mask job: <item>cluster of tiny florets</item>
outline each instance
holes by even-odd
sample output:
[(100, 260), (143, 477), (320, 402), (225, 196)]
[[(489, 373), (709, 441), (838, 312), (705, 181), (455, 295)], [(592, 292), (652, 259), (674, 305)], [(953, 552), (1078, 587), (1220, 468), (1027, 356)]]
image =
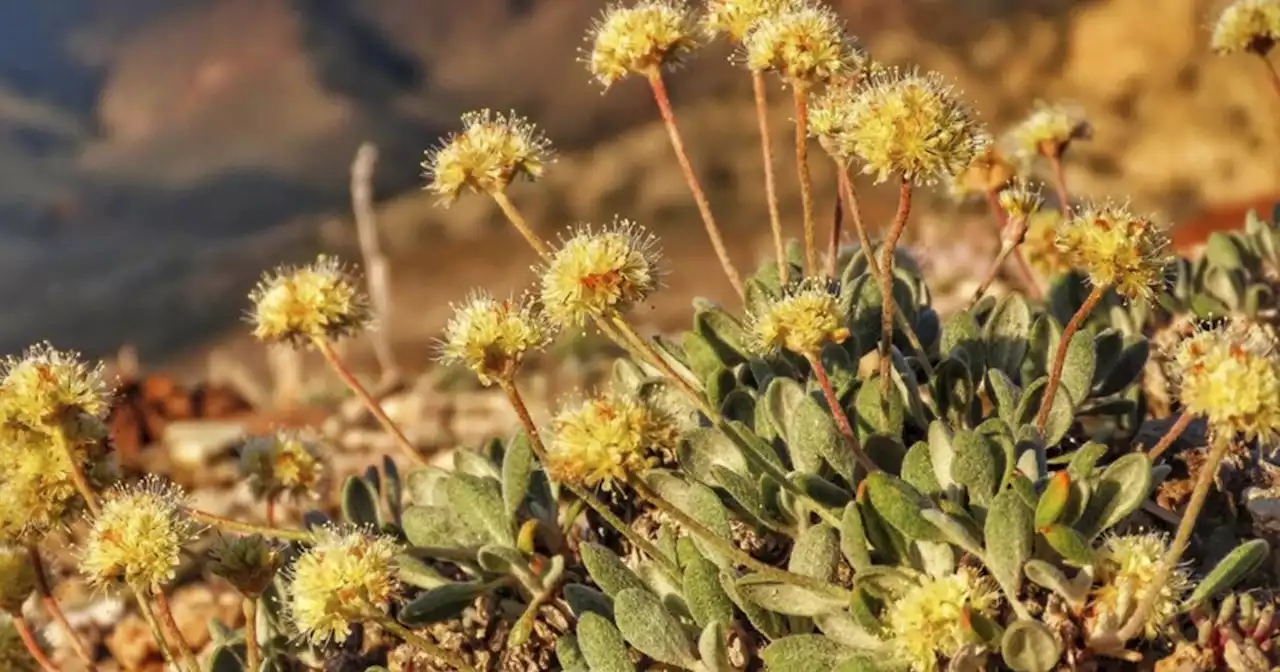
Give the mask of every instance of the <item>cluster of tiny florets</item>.
[(593, 24), (588, 34), (588, 41), (591, 47), (585, 61), (593, 77), (607, 88), (630, 74), (649, 75), (664, 66), (679, 64), (698, 44), (698, 20), (685, 0), (640, 0), (631, 6), (612, 5)]
[(1125, 206), (1107, 204), (1086, 206), (1072, 215), (1058, 230), (1056, 244), (1072, 266), (1086, 272), (1094, 286), (1110, 287), (1123, 297), (1133, 300), (1148, 300), (1166, 280), (1166, 266), (1170, 259), (1168, 234), (1152, 217), (1136, 215)]
[[(47, 433), (12, 425), (0, 427), (0, 462), (6, 465), (0, 476), (0, 541), (19, 543), (30, 543), (63, 526), (82, 502), (70, 473), (70, 463), (66, 451), (55, 447)], [(93, 457), (86, 451), (79, 451), (89, 462)]]
[(846, 144), (865, 164), (863, 172), (875, 175), (878, 182), (886, 181), (891, 174), (898, 174), (905, 180), (919, 184), (932, 184), (939, 180), (949, 181), (967, 168), (990, 143), (989, 136), (948, 84), (937, 74), (906, 73), (894, 70), (875, 75), (853, 100)]
[(5, 544), (0, 546), (0, 612), (11, 614), (20, 614), (23, 605), (36, 587), (35, 569), (27, 549), (13, 545)]
[(1002, 210), (1014, 221), (1026, 219), (1039, 212), (1044, 201), (1040, 185), (1033, 185), (1021, 179), (1015, 179), (1004, 189), (998, 194), (998, 202)]
[(758, 312), (750, 316), (749, 327), (756, 349), (763, 353), (786, 350), (803, 355), (817, 355), (825, 343), (841, 343), (848, 337), (847, 316), (839, 298), (825, 280), (807, 279), (790, 290), (781, 298), (766, 305)]
[(288, 590), (288, 611), (294, 626), (300, 635), (316, 644), (344, 642), (351, 635), (351, 623), (362, 619), (371, 612), (385, 612), (399, 585), (395, 577), (395, 557), (400, 551), (400, 545), (389, 537), (372, 535), (358, 530), (346, 531), (326, 528), (317, 531), (314, 545), (297, 559), (290, 572)]
[(884, 621), (888, 629), (890, 642), (896, 655), (913, 670), (928, 672), (938, 669), (937, 660), (939, 656), (950, 658), (966, 645), (974, 642), (973, 630), (967, 626), (969, 611), (991, 616), (999, 600), (998, 594), (992, 581), (970, 567), (960, 567), (953, 573), (940, 577), (921, 577), (919, 584), (913, 587), (888, 607)]
[(763, 19), (777, 15), (796, 0), (707, 0), (705, 13), (702, 22), (708, 33), (714, 36), (722, 34), (734, 42), (741, 42), (750, 31)]
[(1179, 389), (1179, 399), (1188, 412), (1204, 417), (1213, 431), (1229, 437), (1252, 439), (1256, 437), (1271, 438), (1280, 434), (1280, 361), (1274, 340), (1261, 327), (1238, 322), (1190, 336), (1177, 347), (1173, 357)]
[[(1111, 629), (1120, 627), (1127, 621), (1158, 577), (1161, 564), (1168, 551), (1168, 540), (1164, 535), (1152, 533), (1108, 537), (1098, 550), (1097, 577), (1087, 608), (1087, 620), (1093, 628)], [(1163, 627), (1179, 612), (1183, 596), (1191, 585), (1187, 572), (1181, 568), (1176, 568), (1161, 582), (1156, 599), (1143, 624), (1143, 633), (1149, 640), (1157, 637)]]
[(1264, 56), (1270, 52), (1280, 38), (1280, 0), (1235, 0), (1222, 11), (1213, 28), (1211, 38), (1211, 49), (1220, 54), (1228, 54), (1241, 52), (1248, 52)]
[(486, 193), (502, 192), (517, 178), (538, 179), (545, 173), (547, 164), (553, 160), (549, 141), (534, 125), (514, 113), (505, 115), (486, 109), (465, 114), (462, 118), (463, 130), (449, 137), (437, 148), (429, 151), (422, 165), (428, 180), (427, 189), (439, 196), (442, 204), (448, 205), (467, 191)]
[(107, 493), (101, 505), (101, 511), (93, 520), (81, 553), (81, 569), (94, 587), (103, 588), (120, 583), (142, 590), (158, 590), (171, 580), (180, 561), (182, 548), (197, 536), (199, 529), (187, 516), (183, 506), (184, 493), (179, 488), (151, 476), (134, 485), (116, 488)]
[(1038, 103), (1032, 113), (1009, 132), (1009, 140), (1018, 156), (1024, 160), (1028, 160), (1037, 156), (1060, 157), (1074, 141), (1088, 139), (1091, 134), (1091, 128), (1082, 110), (1074, 106)]
[(324, 473), (324, 465), (320, 458), (321, 452), (318, 439), (306, 433), (294, 431), (281, 431), (268, 435), (251, 437), (244, 442), (240, 454), (240, 470), (255, 495), (260, 498), (272, 498), (283, 495), (299, 498), (316, 496)]
[(829, 7), (814, 2), (791, 2), (784, 10), (760, 19), (746, 35), (743, 43), (744, 59), (747, 67), (754, 71), (775, 71), (788, 84), (799, 87), (809, 87), (856, 76), (866, 63), (866, 58), (847, 35), (842, 22)]
[(441, 348), (441, 361), (447, 364), (458, 364), (466, 366), (486, 385), (512, 378), (527, 354), (543, 349), (553, 337), (555, 329), (541, 307), (526, 298), (518, 301), (509, 299), (499, 300), (486, 293), (476, 292), (460, 306), (453, 306), (454, 314), (446, 326)]
[(1040, 210), (1028, 218), (1026, 235), (1020, 249), (1032, 267), (1048, 278), (1071, 271), (1071, 265), (1067, 256), (1057, 247), (1057, 233), (1064, 220), (1061, 211), (1052, 208)]
[(630, 477), (673, 457), (679, 436), (676, 419), (656, 405), (632, 395), (613, 392), (607, 392), (560, 412), (553, 421), (553, 438), (548, 447), (546, 465), (548, 472), (554, 479), (590, 487), (599, 485), (608, 491), (615, 481), (624, 482)]
[(992, 193), (998, 193), (1007, 186), (1018, 174), (1016, 166), (994, 142), (979, 153), (967, 167), (957, 175), (951, 184), (951, 192), (954, 197), (961, 199), (974, 195), (985, 197)]
[(266, 342), (304, 345), (317, 341), (335, 341), (360, 332), (370, 324), (372, 315), (367, 297), (358, 285), (355, 275), (335, 258), (322, 255), (315, 262), (307, 266), (281, 268), (266, 276), (250, 294), (253, 307), (249, 317), (253, 325), (253, 335)]
[(112, 390), (105, 380), (101, 363), (95, 366), (85, 363), (76, 352), (58, 350), (45, 343), (31, 347), (19, 357), (9, 357), (4, 361), (2, 378), (0, 382), (0, 413), (5, 420), (33, 428), (51, 428), (56, 425), (64, 429), (72, 427), (77, 423), (67, 422), (82, 417), (104, 419), (112, 403)]
[(283, 552), (259, 534), (242, 537), (218, 537), (210, 547), (209, 552), (210, 568), (213, 573), (223, 577), (243, 594), (249, 597), (258, 597), (266, 590), (284, 559)]
[(658, 263), (660, 258), (655, 238), (640, 227), (624, 219), (616, 219), (612, 225), (597, 232), (587, 225), (580, 228), (561, 244), (541, 272), (541, 301), (548, 318), (561, 327), (577, 326), (594, 317), (608, 316), (621, 312), (642, 301), (658, 288), (660, 277)]
[(808, 133), (816, 138), (827, 153), (842, 162), (850, 160), (856, 151), (851, 142), (851, 133), (854, 129), (854, 103), (857, 93), (853, 86), (829, 86), (810, 104), (808, 112)]

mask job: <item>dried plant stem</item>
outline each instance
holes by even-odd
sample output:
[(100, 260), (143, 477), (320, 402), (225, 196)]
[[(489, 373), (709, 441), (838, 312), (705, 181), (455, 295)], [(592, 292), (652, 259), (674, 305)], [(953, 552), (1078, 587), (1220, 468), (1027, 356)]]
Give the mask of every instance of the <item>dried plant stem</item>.
[(386, 614), (374, 609), (368, 609), (367, 618), (383, 628), (399, 637), (409, 645), (416, 648), (425, 653), (448, 663), (452, 668), (461, 672), (476, 672), (475, 668), (469, 665), (454, 653), (445, 650), (436, 644), (417, 634)]
[(662, 120), (666, 128), (679, 165), (690, 188), (694, 199), (715, 252), (729, 281), (740, 298), (745, 296), (744, 286), (737, 270), (731, 260), (703, 189), (695, 174), (677, 125), (664, 80), (659, 69), (655, 66), (649, 70), (647, 77)]
[(542, 259), (547, 260), (551, 258), (551, 251), (549, 247), (541, 238), (536, 235), (516, 206), (503, 191), (493, 191), (489, 194), (497, 204), (511, 224), (515, 227)]
[(295, 530), (283, 528), (277, 528), (240, 521), (210, 513), (199, 509), (187, 509), (188, 516), (193, 520), (226, 531), (244, 534), (259, 534), (265, 537), (292, 541), (307, 542), (312, 541), (313, 537), (310, 532), (303, 530)]
[(69, 466), (69, 472), (75, 486), (92, 514), (96, 517), (102, 510), (97, 496), (89, 483), (82, 463), (67, 435), (66, 428), (59, 423), (51, 428), (51, 438), (61, 452), (66, 456)]
[(390, 434), (401, 451), (413, 462), (423, 466), (428, 462), (416, 449), (399, 428), (387, 415), (379, 403), (354, 376), (328, 340), (317, 338), (313, 342), (326, 361), (340, 378), (356, 395), (384, 429)]
[(808, 160), (808, 88), (798, 83), (792, 85), (795, 120), (795, 148), (798, 176), (802, 200), (803, 225), (806, 272), (811, 275), (817, 275), (818, 269), (815, 236), (815, 225), (813, 207), (812, 183)]
[(1280, 73), (1272, 61), (1265, 55), (1259, 53), (1259, 57), (1263, 62), (1266, 67), (1269, 81), (1274, 91), (1280, 96)]
[(171, 606), (163, 590), (153, 590), (151, 592), (155, 600), (156, 609), (163, 623), (172, 635), (177, 644), (177, 648), (184, 663), (192, 672), (199, 672), (200, 668), (195, 656), (177, 624), (172, 612)]
[(1052, 171), (1054, 184), (1061, 211), (1065, 216), (1070, 210), (1070, 203), (1061, 156), (1061, 152), (1056, 150), (1045, 154), (1050, 163)]
[[(1020, 217), (1012, 223), (1007, 231), (1003, 232), (1000, 250), (990, 266), (985, 276), (970, 301), (970, 307), (976, 304), (984, 295), (992, 283), (1000, 268), (1011, 254), (1016, 254), (1018, 246), (1025, 237), (1027, 226), (1027, 221), (1025, 217)], [(1028, 287), (1034, 290), (1033, 294), (1039, 299), (1039, 288), (1033, 277), (1029, 275), (1030, 268), (1022, 267), (1025, 283)]]
[(894, 313), (896, 309), (893, 294), (893, 275), (895, 249), (905, 229), (910, 214), (912, 195), (912, 183), (904, 177), (900, 182), (898, 208), (891, 228), (881, 251), (880, 274), (880, 282), (882, 299), (881, 316), (882, 335), (879, 346), (881, 399), (883, 403), (888, 399), (892, 382), (890, 376), (891, 367), (890, 352), (894, 329)]
[[(1032, 298), (1039, 299), (1043, 298), (1043, 290), (1036, 275), (1020, 249), (1020, 245), (1024, 242), (1027, 230), (1028, 220), (1025, 216), (1015, 223), (1017, 230), (1005, 234), (1005, 229), (1009, 224), (998, 201), (998, 191), (989, 189), (986, 194), (988, 207), (997, 224), (997, 230), (1002, 233), (999, 237), (1002, 245), (1002, 254), (1009, 255), (1003, 252), (1003, 247), (1009, 240), (1013, 240), (1011, 252), (1024, 282), (1024, 287)], [(999, 267), (998, 263), (993, 269)]]
[(1048, 381), (1036, 419), (1036, 426), (1043, 434), (1047, 423), (1060, 382), (1071, 340), (1089, 315), (1105, 295), (1110, 287), (1106, 285), (1096, 285), (1086, 299), (1067, 324), (1059, 341)]
[(1218, 438), (1214, 442), (1206, 461), (1201, 467), (1196, 484), (1172, 543), (1162, 562), (1156, 575), (1149, 584), (1136, 610), (1116, 636), (1121, 643), (1138, 635), (1143, 628), (1149, 613), (1189, 543), (1197, 519), (1202, 510), (1222, 460), (1231, 443), (1229, 438)]
[(36, 590), (45, 609), (64, 631), (76, 655), (85, 665), (87, 669), (91, 671), (96, 669), (93, 657), (85, 644), (74, 629), (53, 594), (46, 572), (46, 566), (37, 547), (33, 545), (28, 547), (28, 554), (36, 578)]
[(1153, 462), (1170, 447), (1185, 431), (1195, 416), (1189, 411), (1184, 411), (1175, 422), (1152, 448), (1147, 453), (1148, 458)]
[(12, 614), (12, 622), (17, 633), (28, 651), (40, 667), (43, 672), (59, 672), (58, 667), (52, 662), (41, 648), (34, 634), (26, 620), (21, 614)]
[(159, 649), (166, 663), (170, 666), (181, 670), (174, 657), (167, 639), (147, 598), (147, 592), (135, 587), (133, 592), (141, 614), (146, 622)]
[[(679, 568), (656, 547), (612, 512), (606, 505), (599, 501), (587, 490), (575, 484), (565, 482), (561, 484), (583, 503), (594, 511), (619, 533), (644, 553), (662, 565), (664, 569), (674, 576), (680, 576)], [(513, 381), (504, 380), (499, 383), (518, 417), (529, 439), (533, 451), (541, 463), (546, 464), (546, 450), (522, 396)]]
[(709, 529), (677, 507), (667, 501), (648, 486), (641, 476), (637, 475), (628, 481), (637, 494), (656, 508), (673, 519), (688, 531), (716, 550), (729, 556), (739, 563), (768, 578), (845, 599), (849, 597), (848, 591), (836, 585), (811, 577), (779, 569), (767, 563), (760, 561)]
[(249, 671), (257, 671), (261, 666), (261, 649), (258, 639), (257, 626), (258, 598), (246, 596), (243, 600), (242, 607), (245, 620), (244, 633), (246, 648), (246, 654), (245, 669)]
[(762, 150), (764, 170), (765, 194), (778, 267), (782, 286), (788, 286), (790, 279), (790, 265), (787, 260), (776, 189), (772, 144), (768, 121), (767, 96), (763, 71), (752, 70), (751, 75)]
[[(376, 215), (373, 204), (372, 176), (378, 153), (376, 145), (365, 141), (358, 149), (351, 166), (350, 190), (356, 229), (367, 278), (368, 288), (374, 314), (383, 325), (389, 325), (391, 318), (390, 265), (379, 244)], [(388, 384), (399, 379), (399, 369), (395, 361), (390, 339), (390, 328), (385, 328), (371, 333), (374, 352), (382, 371), (383, 380)]]
[(845, 438), (858, 461), (868, 473), (879, 471), (878, 467), (865, 452), (861, 447), (847, 415), (835, 392), (820, 357), (808, 354), (807, 358), (819, 384), (839, 430)]

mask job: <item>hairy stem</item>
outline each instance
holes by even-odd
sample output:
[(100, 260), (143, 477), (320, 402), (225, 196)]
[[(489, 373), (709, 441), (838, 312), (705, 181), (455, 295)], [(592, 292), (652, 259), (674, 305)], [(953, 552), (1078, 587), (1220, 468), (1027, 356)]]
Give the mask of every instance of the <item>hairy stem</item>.
[(1171, 446), (1185, 431), (1195, 416), (1189, 411), (1184, 410), (1175, 422), (1152, 448), (1147, 453), (1148, 458), (1153, 462)]
[(64, 631), (76, 655), (89, 671), (95, 670), (94, 658), (85, 644), (74, 629), (53, 594), (46, 572), (46, 567), (42, 557), (37, 547), (33, 545), (28, 547), (28, 555), (34, 571), (36, 582), (36, 590), (45, 609)]
[(354, 376), (333, 347), (330, 342), (322, 338), (316, 338), (313, 342), (326, 361), (348, 388), (357, 396), (386, 432), (391, 435), (398, 447), (414, 463), (424, 466), (427, 462), (398, 427), (387, 415), (380, 404)]
[(258, 598), (246, 596), (243, 600), (242, 607), (245, 620), (244, 633), (246, 645), (246, 671), (255, 672), (261, 667), (262, 654), (258, 639), (257, 626)]
[[(582, 502), (593, 510), (613, 528), (644, 553), (659, 563), (674, 576), (680, 576), (679, 568), (654, 545), (618, 517), (603, 503), (599, 501), (587, 490), (573, 483), (560, 483)], [(546, 450), (522, 396), (513, 381), (500, 379), (499, 383), (516, 413), (528, 437), (534, 453), (542, 464), (546, 465)]]
[(846, 440), (858, 461), (869, 474), (879, 471), (878, 467), (865, 452), (860, 445), (847, 415), (834, 390), (824, 366), (819, 356), (813, 355), (807, 355), (810, 365), (819, 384), (839, 430)]
[(655, 67), (649, 71), (647, 76), (663, 122), (666, 128), (679, 165), (690, 188), (694, 199), (715, 252), (725, 273), (734, 289), (740, 298), (746, 295), (739, 273), (731, 260), (703, 189), (694, 172), (677, 125), (664, 80), (659, 69)]
[(881, 251), (880, 280), (882, 301), (881, 314), (881, 339), (879, 344), (881, 400), (886, 401), (890, 395), (892, 381), (890, 375), (891, 366), (890, 353), (894, 329), (894, 313), (896, 309), (893, 294), (893, 275), (895, 249), (905, 229), (910, 214), (912, 197), (912, 186), (910, 181), (904, 177), (900, 182), (898, 210), (888, 236)]
[(1061, 211), (1065, 217), (1071, 208), (1060, 151), (1055, 151), (1045, 153), (1051, 165), (1054, 184)]
[(782, 286), (788, 286), (790, 279), (790, 265), (787, 260), (777, 197), (772, 146), (768, 122), (766, 88), (763, 71), (752, 70), (751, 74), (757, 118), (760, 136), (764, 169), (765, 194), (778, 267)]
[(1109, 288), (1105, 285), (1096, 285), (1081, 306), (1068, 322), (1059, 341), (1048, 381), (1036, 419), (1036, 425), (1040, 432), (1044, 433), (1060, 382), (1071, 340), (1089, 315), (1105, 295)]
[(184, 663), (192, 672), (199, 672), (200, 668), (195, 656), (177, 624), (172, 612), (171, 606), (163, 590), (152, 590), (155, 601), (156, 607), (160, 617), (177, 643), (177, 648)]
[(1002, 247), (1000, 260), (992, 268), (990, 277), (994, 277), (996, 271), (1010, 253), (1004, 252), (1004, 246), (1012, 244), (1010, 250), (1023, 280), (1023, 286), (1032, 298), (1039, 299), (1043, 298), (1043, 291), (1036, 275), (1020, 249), (1020, 245), (1025, 241), (1028, 221), (1025, 216), (1013, 222), (1014, 231), (1004, 232), (1010, 223), (1004, 215), (998, 200), (998, 191), (989, 189), (986, 193), (988, 207), (996, 222)]
[(89, 483), (81, 460), (68, 436), (65, 426), (60, 422), (51, 428), (51, 438), (59, 450), (66, 456), (69, 466), (69, 472), (75, 486), (92, 514), (96, 517), (101, 511), (100, 503), (96, 494)]
[(194, 508), (187, 508), (187, 514), (193, 520), (225, 531), (243, 534), (259, 534), (264, 537), (303, 542), (310, 542), (313, 538), (312, 534), (307, 531), (272, 527), (236, 520)]
[(844, 217), (843, 208), (843, 200), (838, 197), (835, 202), (831, 228), (828, 243), (828, 251), (824, 273), (826, 277), (834, 279), (837, 274), (837, 261)]
[(427, 654), (446, 662), (459, 672), (476, 672), (475, 668), (469, 665), (454, 653), (446, 651), (436, 644), (415, 633), (386, 614), (370, 608), (367, 618), (383, 628), (399, 637), (409, 645)]
[(799, 183), (801, 189), (806, 272), (810, 275), (817, 275), (818, 269), (815, 236), (815, 225), (813, 207), (812, 184), (808, 160), (808, 88), (798, 83), (792, 85), (795, 120), (795, 150)]
[(43, 672), (59, 672), (58, 668), (41, 648), (31, 628), (25, 619), (20, 613), (12, 614), (12, 622), (16, 631), (27, 650), (40, 667)]
[[(1011, 227), (1002, 236), (1001, 248), (993, 261), (979, 286), (975, 291), (970, 303), (970, 307), (976, 304), (984, 295), (994, 280), (1000, 268), (1012, 253), (1016, 252), (1018, 246), (1025, 236), (1027, 228), (1026, 218), (1022, 217), (1007, 226)], [(1024, 283), (1038, 295), (1039, 288), (1032, 276), (1028, 275), (1030, 268), (1023, 267)]]
[(549, 260), (551, 256), (551, 250), (544, 241), (535, 234), (515, 205), (503, 191), (490, 191), (490, 195), (500, 208), (508, 220), (519, 232), (543, 260)]
[(146, 622), (161, 653), (168, 666), (181, 670), (181, 668), (174, 657), (168, 641), (160, 624), (147, 598), (147, 591), (134, 587), (133, 592), (141, 614)]

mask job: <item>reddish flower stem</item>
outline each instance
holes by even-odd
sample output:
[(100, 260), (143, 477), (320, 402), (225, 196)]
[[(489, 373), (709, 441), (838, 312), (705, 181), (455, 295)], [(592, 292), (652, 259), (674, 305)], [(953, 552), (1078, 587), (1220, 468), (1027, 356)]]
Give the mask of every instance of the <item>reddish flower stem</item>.
[(1185, 431), (1195, 416), (1188, 411), (1184, 410), (1177, 420), (1154, 446), (1147, 453), (1148, 458), (1153, 462), (1171, 446)]
[(1105, 285), (1096, 285), (1085, 301), (1068, 322), (1059, 342), (1046, 388), (1036, 420), (1036, 426), (1043, 434), (1060, 383), (1066, 357), (1073, 337), (1085, 320), (1105, 295), (1109, 288)]
[(865, 452), (858, 441), (849, 419), (834, 390), (824, 366), (818, 356), (809, 354), (807, 358), (831, 411), (840, 433), (844, 436), (857, 460), (868, 473), (879, 471), (878, 467)]
[(894, 251), (904, 231), (910, 215), (912, 198), (912, 183), (904, 177), (900, 182), (898, 210), (888, 236), (883, 246), (880, 265), (880, 282), (882, 299), (881, 314), (881, 340), (879, 344), (881, 397), (882, 403), (886, 403), (891, 389), (891, 368), (890, 351), (893, 335), (895, 305), (893, 295), (893, 285)]
[(34, 634), (26, 620), (19, 614), (13, 614), (12, 619), (14, 627), (27, 650), (44, 672), (59, 672), (59, 670), (40, 647)]
[(818, 271), (811, 175), (808, 163), (808, 89), (798, 83), (792, 84), (795, 120), (795, 148), (798, 176), (802, 200), (803, 223), (806, 272), (810, 275), (816, 275)]
[(417, 450), (396, 424), (385, 412), (380, 404), (354, 376), (328, 340), (317, 338), (313, 342), (326, 361), (348, 388), (352, 390), (388, 434), (392, 436), (396, 444), (410, 461), (423, 466), (428, 462)]
[(766, 93), (764, 75), (762, 71), (753, 70), (751, 75), (763, 158), (766, 200), (781, 283), (784, 287), (789, 284), (790, 266), (787, 261), (779, 209), (773, 161), (773, 153), (768, 121)]
[[(1024, 240), (1026, 233), (1027, 221), (1024, 217), (1018, 224), (1022, 228), (1017, 234), (1012, 248), (1011, 253), (1022, 277), (1024, 286), (1032, 298), (1039, 299), (1043, 298), (1043, 291), (1033, 270), (1022, 253), (1020, 246)], [(988, 206), (997, 224), (997, 229), (1000, 233), (1010, 224), (999, 204), (997, 190), (988, 190), (986, 194)], [(1010, 253), (1003, 253), (1006, 236), (1000, 234), (999, 239), (1002, 246), (1001, 253), (1007, 257)], [(993, 269), (992, 278), (997, 267), (1004, 261), (1002, 257)]]

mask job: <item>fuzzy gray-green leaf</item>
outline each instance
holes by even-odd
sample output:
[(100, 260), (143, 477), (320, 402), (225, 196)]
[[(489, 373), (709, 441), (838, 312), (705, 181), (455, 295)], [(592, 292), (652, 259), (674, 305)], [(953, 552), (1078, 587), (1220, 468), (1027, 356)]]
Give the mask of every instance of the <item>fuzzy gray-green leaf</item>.
[(1152, 487), (1152, 463), (1145, 453), (1137, 452), (1124, 455), (1109, 465), (1103, 472), (1094, 486), (1085, 512), (1074, 526), (1088, 539), (1092, 539), (1123, 520), (1138, 508), (1149, 495)]
[(612, 621), (613, 615), (612, 601), (607, 595), (600, 591), (585, 585), (576, 583), (567, 583), (562, 589), (565, 600), (575, 616), (580, 618), (587, 613), (594, 613)]
[(881, 401), (879, 376), (875, 375), (864, 381), (855, 398), (855, 419), (851, 418), (859, 439), (864, 440), (872, 434), (883, 434), (896, 437), (901, 436), (905, 420), (905, 410), (901, 394), (896, 387), (891, 386), (887, 404)]
[(792, 584), (769, 579), (758, 575), (749, 575), (736, 581), (736, 591), (744, 598), (764, 608), (781, 614), (810, 617), (839, 610), (846, 606), (846, 601), (832, 595)]
[(790, 572), (832, 582), (839, 564), (840, 551), (839, 534), (835, 528), (824, 522), (805, 529), (794, 544), (788, 566)]
[(450, 509), (434, 506), (410, 506), (403, 514), (402, 526), (410, 543), (419, 547), (448, 548), (470, 548), (477, 549), (488, 541), (488, 535), (481, 529), (474, 529), (461, 519)]
[(953, 440), (955, 456), (951, 466), (951, 476), (956, 483), (965, 487), (972, 501), (985, 506), (1000, 486), (1004, 477), (1004, 452), (996, 443), (978, 432), (963, 431), (956, 434)]
[(671, 665), (690, 667), (696, 662), (696, 655), (683, 627), (677, 618), (668, 611), (654, 594), (644, 589), (629, 588), (618, 593), (615, 597), (615, 621), (618, 629), (629, 644), (654, 660)]
[(373, 487), (365, 479), (355, 476), (349, 476), (345, 481), (341, 496), (341, 507), (344, 519), (358, 526), (377, 528), (381, 526), (381, 517), (378, 496)]
[(921, 515), (921, 510), (929, 506), (928, 501), (916, 490), (900, 479), (880, 472), (869, 474), (864, 482), (869, 499), (878, 514), (892, 526), (911, 539), (929, 541), (945, 541), (938, 529)]
[(592, 672), (632, 672), (636, 669), (620, 631), (613, 624), (596, 614), (588, 613), (579, 618), (576, 633), (579, 647)]
[(445, 492), (449, 499), (452, 510), (471, 527), (486, 530), (493, 542), (514, 545), (514, 524), (512, 518), (508, 515), (502, 494), (500, 484), (496, 479), (465, 474), (454, 474), (444, 485)]
[[(787, 443), (794, 466), (799, 471), (812, 474), (819, 473), (827, 456), (834, 456), (838, 452), (849, 455), (845, 440), (837, 428), (830, 412), (810, 396), (806, 397), (792, 409), (786, 428)], [(848, 480), (852, 481), (852, 462), (838, 458), (839, 465), (832, 465)]]
[(740, 474), (747, 472), (747, 463), (740, 450), (731, 438), (718, 429), (710, 427), (697, 427), (689, 430), (682, 435), (677, 454), (679, 463), (685, 472), (704, 483), (715, 483), (712, 467), (718, 465)]
[(840, 541), (840, 548), (846, 559), (857, 572), (871, 566), (872, 562), (861, 515), (856, 504), (851, 502), (844, 509), (841, 520)]
[(954, 544), (967, 552), (979, 556), (984, 552), (979, 536), (964, 522), (958, 518), (939, 509), (927, 509), (922, 511), (922, 516), (937, 527), (948, 543)]
[(701, 558), (695, 558), (685, 565), (683, 579), (683, 593), (690, 612), (699, 625), (704, 627), (713, 622), (719, 621), (727, 625), (733, 621), (733, 604), (721, 585), (719, 568), (709, 561)]
[(1031, 310), (1025, 299), (1018, 294), (1012, 293), (1004, 296), (997, 303), (984, 327), (984, 338), (986, 342), (987, 362), (989, 367), (1008, 372), (1017, 371), (1026, 352), (1031, 328), (1032, 316)]
[(1048, 627), (1038, 621), (1028, 620), (1018, 620), (1009, 626), (1003, 637), (1001, 650), (1004, 662), (1017, 672), (1049, 672), (1055, 668), (1062, 654), (1060, 644)]
[(1023, 579), (1022, 565), (1031, 557), (1034, 545), (1034, 513), (1012, 489), (1004, 489), (992, 499), (987, 514), (984, 531), (987, 547), (985, 563), (1002, 585), (1009, 586), (1016, 593)]
[(601, 545), (589, 542), (581, 544), (580, 551), (583, 561), (592, 579), (607, 595), (614, 597), (623, 590), (630, 588), (645, 589), (645, 584), (613, 551)]
[(577, 638), (571, 634), (566, 634), (558, 638), (556, 642), (556, 658), (562, 672), (591, 672), (590, 667), (580, 649)]
[(1052, 524), (1040, 532), (1051, 548), (1062, 556), (1067, 563), (1076, 566), (1083, 566), (1091, 564), (1096, 560), (1096, 554), (1090, 546), (1087, 538), (1072, 527), (1061, 524)]
[(454, 618), (473, 603), (475, 599), (490, 589), (488, 585), (480, 581), (445, 584), (427, 591), (407, 603), (400, 612), (399, 620), (410, 627), (421, 627), (428, 624)]
[(1073, 336), (1068, 347), (1061, 378), (1061, 387), (1067, 391), (1074, 405), (1079, 405), (1087, 398), (1092, 386), (1096, 361), (1093, 336), (1089, 332), (1080, 331)]
[(508, 514), (514, 516), (527, 495), (536, 463), (528, 435), (522, 431), (510, 442), (504, 455), (502, 466), (502, 495)]
[(730, 599), (743, 613), (751, 624), (765, 636), (771, 639), (775, 639), (782, 636), (786, 633), (785, 617), (765, 608), (740, 591), (738, 587), (737, 578), (728, 570), (722, 569), (720, 575), (721, 586)]
[(1187, 600), (1187, 606), (1193, 606), (1231, 589), (1266, 561), (1270, 555), (1270, 544), (1264, 539), (1256, 538), (1239, 545), (1223, 558), (1196, 587)]
[(812, 672), (816, 670), (833, 670), (844, 661), (857, 655), (858, 651), (842, 645), (822, 635), (792, 635), (774, 641), (759, 654), (771, 672)]
[(986, 387), (995, 406), (998, 416), (1002, 419), (1011, 424), (1016, 422), (1016, 414), (1022, 390), (1014, 384), (1008, 374), (998, 369), (990, 369), (986, 372), (985, 381)]
[(725, 631), (726, 625), (720, 621), (712, 621), (705, 625), (699, 637), (697, 645), (701, 665), (709, 672), (735, 672), (735, 668), (730, 664), (728, 651), (725, 640)]

